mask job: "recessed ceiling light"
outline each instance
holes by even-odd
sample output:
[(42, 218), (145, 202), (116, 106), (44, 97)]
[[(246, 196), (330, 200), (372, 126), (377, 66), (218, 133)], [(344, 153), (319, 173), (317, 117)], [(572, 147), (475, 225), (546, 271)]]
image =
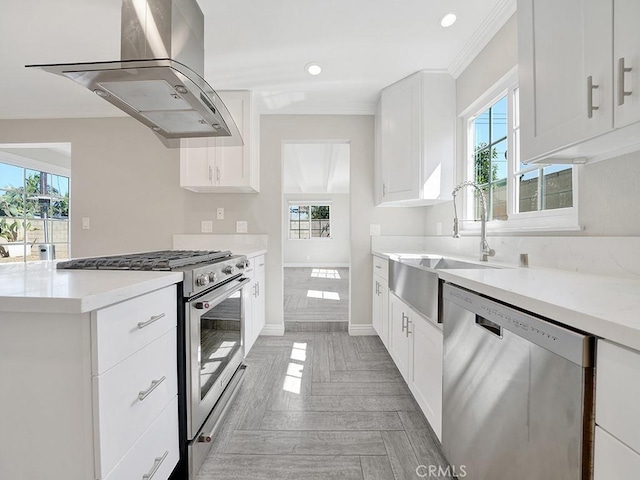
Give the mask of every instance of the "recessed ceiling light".
[(454, 24), (457, 18), (456, 14), (451, 12), (451, 13), (446, 14), (441, 20), (441, 26), (445, 28), (449, 27)]
[(316, 75), (320, 74), (322, 70), (320, 66), (316, 63), (310, 63), (305, 66), (305, 70), (311, 75)]

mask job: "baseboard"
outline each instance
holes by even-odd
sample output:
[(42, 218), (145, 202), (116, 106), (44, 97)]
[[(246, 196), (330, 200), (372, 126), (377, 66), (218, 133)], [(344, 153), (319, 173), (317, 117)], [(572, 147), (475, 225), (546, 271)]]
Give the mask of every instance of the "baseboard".
[(350, 324), (348, 332), (352, 336), (377, 336), (378, 334), (372, 325), (356, 325)]
[(351, 264), (347, 263), (284, 263), (283, 266), (285, 268), (349, 268)]
[(284, 334), (284, 324), (278, 325), (266, 324), (263, 328), (260, 333), (261, 336), (283, 336)]

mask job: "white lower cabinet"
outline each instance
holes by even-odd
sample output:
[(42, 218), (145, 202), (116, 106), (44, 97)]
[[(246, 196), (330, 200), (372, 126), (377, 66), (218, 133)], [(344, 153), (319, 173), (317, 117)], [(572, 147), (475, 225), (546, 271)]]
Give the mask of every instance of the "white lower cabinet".
[(442, 386), (443, 364), (443, 331), (419, 315), (414, 313), (410, 334), (412, 338), (411, 372), (409, 386), (416, 400), (433, 429), (439, 439), (441, 439), (442, 425)]
[(83, 313), (44, 313), (10, 312), (0, 322), (0, 404), (5, 414), (0, 419), (0, 479), (90, 480), (95, 479), (123, 480), (148, 478), (167, 480), (178, 461), (177, 360), (177, 293), (175, 284), (96, 310)]
[(425, 416), (439, 439), (441, 438), (442, 424), (442, 407), (443, 335), (441, 329), (424, 318), (391, 292), (390, 297), (390, 353), (396, 365), (409, 387)]
[(640, 404), (640, 352), (603, 340), (598, 340), (596, 366), (596, 431), (594, 453), (594, 480), (605, 480), (617, 478), (635, 478), (640, 470), (640, 416), (637, 409)]
[(410, 341), (407, 331), (407, 326), (410, 321), (409, 315), (411, 310), (406, 304), (392, 293), (390, 295), (390, 308), (389, 312), (390, 324), (390, 333), (389, 352), (398, 369), (407, 383), (409, 383)]
[(373, 326), (386, 348), (389, 349), (389, 292), (387, 280), (378, 275), (374, 274), (373, 277), (373, 297), (372, 320)]
[(248, 257), (249, 265), (245, 270), (245, 277), (250, 278), (251, 282), (245, 287), (243, 295), (244, 297), (245, 321), (243, 335), (243, 340), (245, 355), (247, 355), (260, 334), (265, 324), (265, 265), (266, 259), (265, 255), (260, 255), (253, 257)]

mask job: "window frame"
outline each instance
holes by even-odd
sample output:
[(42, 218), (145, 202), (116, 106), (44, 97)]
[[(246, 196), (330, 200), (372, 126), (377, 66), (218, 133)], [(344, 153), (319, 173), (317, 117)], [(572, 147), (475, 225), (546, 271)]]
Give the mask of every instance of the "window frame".
[[(287, 203), (286, 213), (287, 223), (287, 239), (291, 241), (325, 241), (333, 239), (332, 226), (332, 202), (325, 200), (309, 200), (301, 201), (289, 200)], [(316, 237), (312, 236), (312, 219), (309, 217), (309, 238), (297, 238), (291, 237), (291, 223), (290, 210), (292, 206), (324, 207), (329, 207), (329, 217), (328, 221), (330, 226), (329, 235), (328, 237)], [(311, 217), (310, 212), (309, 215)]]
[[(518, 140), (520, 126), (519, 117), (514, 117), (514, 113), (519, 114), (519, 106), (514, 95), (518, 88), (518, 78), (517, 67), (514, 67), (459, 115), (462, 134), (462, 145), (458, 171), (462, 181), (474, 181), (474, 137), (473, 120), (507, 94), (507, 215), (508, 219), (487, 221), (487, 231), (499, 233), (520, 232), (536, 232), (571, 231), (582, 230), (579, 220), (578, 180), (580, 165), (572, 164), (572, 185), (573, 203), (572, 207), (518, 213), (518, 177), (526, 169), (516, 170), (516, 166), (520, 167), (519, 148), (512, 147)], [(468, 220), (474, 218), (474, 197), (472, 189), (464, 189), (459, 196), (462, 200), (460, 231), (470, 233), (480, 232), (480, 221)], [(532, 164), (525, 171), (541, 170), (550, 164)]]

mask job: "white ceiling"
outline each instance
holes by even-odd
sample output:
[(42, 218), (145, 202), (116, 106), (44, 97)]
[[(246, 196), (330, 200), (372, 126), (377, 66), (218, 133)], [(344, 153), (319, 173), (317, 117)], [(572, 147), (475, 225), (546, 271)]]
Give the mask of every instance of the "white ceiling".
[[(515, 10), (516, 0), (404, 0), (398, 3), (384, 0), (266, 0), (197, 0), (205, 16), (205, 79), (216, 89), (248, 89), (258, 92), (263, 113), (372, 113), (380, 89), (416, 71), (425, 69), (446, 70), (457, 76)], [(0, 60), (3, 68), (0, 77), (0, 118), (50, 118), (120, 116), (122, 112), (71, 81), (41, 71), (25, 69), (24, 64), (119, 60), (120, 56), (120, 0), (3, 0), (0, 9)], [(440, 17), (451, 11), (458, 13), (458, 21), (447, 30), (439, 26)], [(314, 60), (324, 68), (319, 76), (313, 77), (304, 72), (304, 66)]]
[(284, 168), (284, 182), (283, 189), (284, 193), (322, 194), (324, 193), (335, 194), (339, 193), (344, 194), (349, 193), (350, 168), (350, 145), (346, 143), (286, 143), (283, 148)]

